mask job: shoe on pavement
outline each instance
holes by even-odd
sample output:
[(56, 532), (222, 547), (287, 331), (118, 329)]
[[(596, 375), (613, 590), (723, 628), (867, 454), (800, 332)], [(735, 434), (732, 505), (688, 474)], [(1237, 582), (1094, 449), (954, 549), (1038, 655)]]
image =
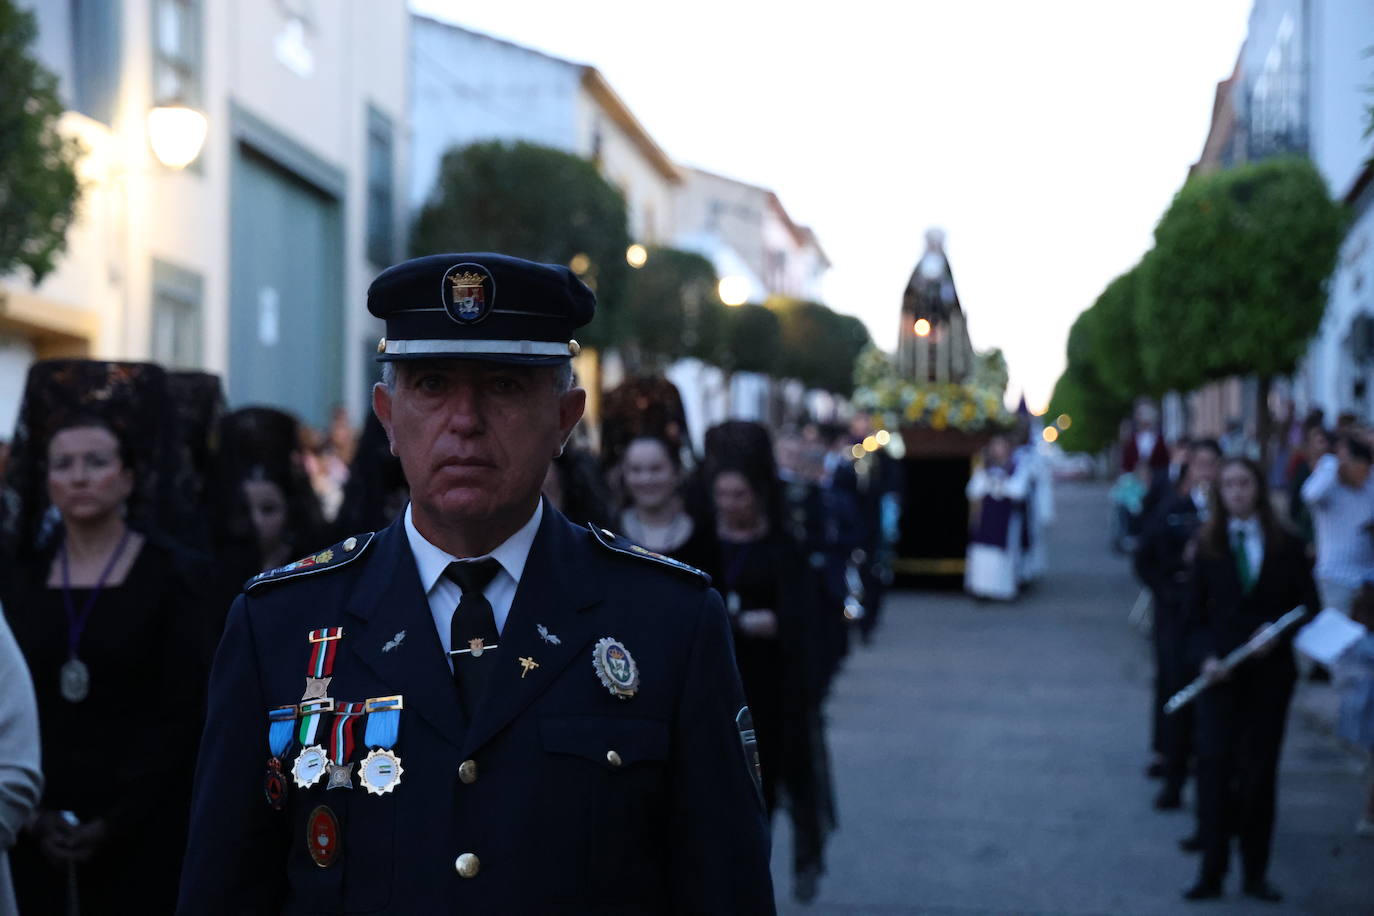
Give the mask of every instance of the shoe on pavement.
[(1222, 894), (1222, 884), (1220, 880), (1212, 880), (1202, 879), (1183, 893), (1183, 899), (1189, 901), (1199, 901), (1220, 898)]
[(1362, 816), (1355, 826), (1355, 831), (1356, 835), (1364, 838), (1374, 838), (1374, 819)]
[(1243, 888), (1243, 893), (1247, 896), (1260, 901), (1274, 903), (1282, 902), (1283, 896), (1280, 891), (1267, 881), (1261, 880), (1256, 882), (1246, 882)]

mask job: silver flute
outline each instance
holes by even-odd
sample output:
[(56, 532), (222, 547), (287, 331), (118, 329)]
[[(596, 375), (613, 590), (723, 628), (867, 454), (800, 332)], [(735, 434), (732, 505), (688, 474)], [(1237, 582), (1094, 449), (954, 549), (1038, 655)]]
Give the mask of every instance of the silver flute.
[(1239, 665), (1275, 641), (1278, 637), (1301, 621), (1308, 612), (1304, 606), (1289, 611), (1276, 621), (1263, 628), (1249, 640), (1226, 655), (1210, 675), (1200, 675), (1169, 699), (1163, 708), (1164, 714), (1173, 714), (1196, 698), (1201, 693), (1221, 680)]

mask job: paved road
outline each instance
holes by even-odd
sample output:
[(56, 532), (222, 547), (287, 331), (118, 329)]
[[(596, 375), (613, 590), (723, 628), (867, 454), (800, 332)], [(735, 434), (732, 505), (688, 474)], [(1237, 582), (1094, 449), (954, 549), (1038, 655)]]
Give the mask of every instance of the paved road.
[(1356, 839), (1352, 828), (1364, 788), (1360, 764), (1338, 746), (1312, 711), (1330, 707), (1330, 688), (1304, 685), (1294, 706), (1280, 780), (1279, 819), (1271, 878), (1288, 896), (1283, 906), (1257, 904), (1238, 894), (1235, 865), (1225, 901), (1184, 905), (1178, 895), (1195, 877), (1196, 860), (1178, 851), (1176, 841), (1191, 830), (1191, 813), (1155, 813), (1150, 804), (1156, 784), (1143, 779), (1150, 674), (1147, 642), (1126, 620), (1137, 591), (1125, 560), (1108, 552), (1105, 489), (1097, 485), (1062, 486), (1050, 557), (1055, 576), (1015, 606), (979, 605), (956, 593), (895, 593), (875, 644), (853, 655), (828, 709), (830, 743), (841, 823), (832, 839), (820, 896), (808, 910), (791, 903), (787, 825), (780, 819), (775, 837), (774, 871), (782, 912), (839, 914), (974, 913), (1127, 914), (1374, 913), (1374, 841)]

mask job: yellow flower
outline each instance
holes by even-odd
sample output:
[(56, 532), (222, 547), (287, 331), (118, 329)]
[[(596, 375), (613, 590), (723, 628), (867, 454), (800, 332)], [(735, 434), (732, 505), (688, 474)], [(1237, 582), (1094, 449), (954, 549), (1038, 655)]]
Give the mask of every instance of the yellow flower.
[(941, 408), (934, 413), (930, 425), (937, 430), (943, 430), (947, 428), (948, 424), (948, 415), (945, 408)]
[(920, 417), (921, 413), (920, 407), (917, 401), (913, 400), (907, 407), (905, 411), (905, 418), (910, 421), (915, 421)]

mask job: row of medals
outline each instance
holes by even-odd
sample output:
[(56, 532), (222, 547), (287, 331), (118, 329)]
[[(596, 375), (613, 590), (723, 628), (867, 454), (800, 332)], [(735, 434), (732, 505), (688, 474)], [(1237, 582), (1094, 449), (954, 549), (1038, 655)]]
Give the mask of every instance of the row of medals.
[[(328, 772), (327, 789), (353, 789), (352, 771), (355, 762), (332, 763), (325, 748), (318, 743), (302, 748), (292, 767), (292, 778), (299, 788), (309, 788), (317, 784), (323, 775)], [(390, 792), (400, 783), (403, 769), (399, 755), (389, 748), (372, 748), (360, 763), (359, 777), (360, 785), (370, 794), (380, 796)], [(269, 761), (265, 784), (265, 794), (270, 805), (279, 810), (285, 806), (287, 788), (281, 760), (274, 756)], [(312, 700), (323, 699), (320, 680), (326, 685), (329, 679), (307, 678), (306, 696), (301, 705), (301, 715), (310, 713), (304, 707)]]

